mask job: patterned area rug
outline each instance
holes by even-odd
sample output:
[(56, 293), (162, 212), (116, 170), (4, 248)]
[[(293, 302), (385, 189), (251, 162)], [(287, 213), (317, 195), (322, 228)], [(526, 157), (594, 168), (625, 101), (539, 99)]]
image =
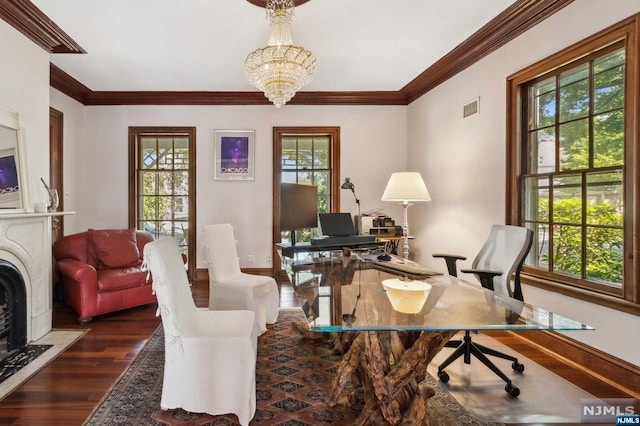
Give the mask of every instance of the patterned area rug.
[[(328, 407), (324, 402), (337, 368), (340, 358), (323, 339), (309, 340), (302, 337), (291, 326), (292, 322), (303, 320), (302, 311), (298, 309), (281, 309), (277, 323), (268, 327), (268, 331), (259, 337), (256, 375), (257, 389), (257, 410), (251, 424), (299, 426), (312, 425), (353, 425), (359, 413), (345, 407)], [(160, 326), (121, 379), (85, 423), (87, 425), (141, 424), (148, 425), (238, 425), (236, 415), (215, 416), (191, 413), (180, 410), (159, 410), (164, 360), (164, 339), (162, 327)], [(433, 417), (433, 425), (450, 425), (454, 424), (487, 425), (472, 417), (434, 378), (428, 375), (427, 380), (436, 390), (436, 395), (429, 399), (429, 410)]]

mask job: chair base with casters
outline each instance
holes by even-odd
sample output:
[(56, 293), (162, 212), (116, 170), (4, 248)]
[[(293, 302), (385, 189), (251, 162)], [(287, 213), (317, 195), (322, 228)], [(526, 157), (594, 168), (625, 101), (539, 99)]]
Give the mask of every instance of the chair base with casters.
[(465, 330), (465, 335), (463, 340), (454, 340), (447, 342), (446, 347), (458, 348), (438, 367), (438, 378), (445, 383), (449, 381), (449, 375), (444, 369), (457, 359), (464, 355), (464, 364), (470, 364), (471, 356), (474, 356), (503, 380), (506, 382), (505, 391), (514, 398), (520, 395), (520, 389), (514, 386), (512, 382), (486, 355), (493, 356), (512, 361), (512, 369), (518, 373), (524, 372), (524, 365), (518, 362), (517, 358), (495, 350), (472, 341), (469, 330)]
[[(505, 225), (494, 225), (487, 240), (472, 263), (472, 269), (462, 269), (462, 272), (474, 274), (478, 279), (482, 287), (504, 296), (523, 301), (523, 296), (520, 281), (520, 271), (532, 244), (533, 232), (529, 229), (521, 227)], [(472, 341), (470, 331), (466, 329), (463, 340), (454, 340), (447, 342), (446, 347), (457, 348), (438, 368), (438, 377), (443, 382), (449, 382), (449, 376), (444, 370), (454, 361), (464, 355), (464, 364), (470, 364), (472, 355), (476, 358), (502, 379), (506, 382), (505, 391), (514, 398), (520, 394), (520, 389), (513, 385), (512, 381), (489, 359), (487, 355), (511, 361), (513, 370), (517, 373), (523, 373), (524, 365), (518, 362), (517, 358)], [(457, 260), (467, 260), (464, 256), (445, 254), (434, 254), (433, 257), (441, 258), (445, 260), (449, 274), (457, 277)], [(512, 287), (511, 280), (512, 275), (514, 278)]]

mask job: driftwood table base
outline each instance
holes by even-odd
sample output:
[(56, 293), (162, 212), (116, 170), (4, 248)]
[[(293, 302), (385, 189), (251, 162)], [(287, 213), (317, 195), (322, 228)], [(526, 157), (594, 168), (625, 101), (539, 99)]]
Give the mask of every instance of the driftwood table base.
[(364, 405), (357, 422), (358, 425), (384, 424), (389, 425), (430, 425), (427, 410), (427, 401), (436, 391), (421, 383), (426, 376), (427, 366), (433, 358), (456, 333), (453, 331), (416, 333), (412, 332), (378, 331), (339, 333), (312, 333), (305, 324), (299, 324), (295, 327), (304, 337), (315, 338), (328, 338), (334, 349), (345, 351), (327, 401), (329, 407), (337, 404), (351, 406)]
[(358, 425), (377, 424), (400, 425), (428, 425), (427, 401), (435, 392), (421, 383), (426, 375), (427, 365), (456, 332), (423, 332), (418, 335), (414, 333), (400, 333), (393, 331), (369, 331), (359, 332), (349, 347), (341, 363), (328, 400), (330, 406), (339, 403), (352, 403), (358, 392), (363, 393), (364, 407), (358, 419)]

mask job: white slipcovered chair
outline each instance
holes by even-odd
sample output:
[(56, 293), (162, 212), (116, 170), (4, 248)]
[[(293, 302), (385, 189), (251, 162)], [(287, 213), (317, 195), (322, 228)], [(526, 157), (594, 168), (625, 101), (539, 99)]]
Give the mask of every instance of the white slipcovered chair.
[(256, 325), (258, 333), (261, 334), (266, 331), (266, 324), (273, 324), (277, 320), (279, 304), (279, 290), (276, 282), (272, 277), (243, 273), (240, 269), (233, 229), (230, 224), (216, 224), (204, 226), (203, 245), (207, 257), (210, 286), (209, 303), (209, 308), (215, 310), (223, 310), (244, 309), (253, 311), (256, 315)]
[(254, 415), (256, 407), (255, 376), (257, 349), (257, 338), (254, 325), (255, 313), (246, 310), (228, 311), (215, 311), (197, 308), (193, 299), (178, 246), (173, 238), (165, 238), (147, 244), (144, 249), (144, 262), (152, 277), (165, 336), (165, 361), (161, 405), (162, 410), (180, 408), (190, 412), (216, 415), (234, 413), (238, 418), (241, 425), (248, 425)]

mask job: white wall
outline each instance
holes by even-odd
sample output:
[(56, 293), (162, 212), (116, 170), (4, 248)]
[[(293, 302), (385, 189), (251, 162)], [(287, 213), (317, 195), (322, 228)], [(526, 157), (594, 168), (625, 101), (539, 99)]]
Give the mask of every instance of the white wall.
[[(447, 252), (465, 254), (470, 258), (463, 266), (468, 266), (485, 239), (491, 224), (505, 222), (506, 77), (639, 11), (640, 0), (580, 0), (573, 3), (508, 44), (430, 92), (408, 107), (408, 169), (422, 172), (432, 198), (432, 202), (409, 211), (411, 226), (416, 237), (412, 250), (419, 262), (444, 271), (442, 260), (430, 258), (433, 252)], [(596, 305), (525, 286), (525, 299), (529, 302), (592, 325), (596, 328), (596, 332), (572, 332), (567, 335), (640, 366), (640, 340), (627, 338), (640, 330), (640, 318)], [(481, 114), (462, 119), (462, 106), (479, 95)]]
[[(119, 106), (78, 108), (75, 101), (52, 89), (51, 101), (54, 108), (63, 111), (65, 123), (65, 190), (71, 192), (65, 208), (77, 211), (72, 225), (65, 221), (66, 234), (85, 230), (90, 227), (99, 228), (124, 227), (128, 225), (128, 126), (196, 126), (196, 170), (197, 236), (205, 224), (228, 222), (235, 226), (241, 267), (270, 267), (267, 258), (272, 252), (272, 128), (280, 126), (341, 126), (341, 178), (350, 177), (356, 186), (356, 194), (361, 201), (362, 211), (385, 207), (379, 200), (389, 175), (394, 171), (404, 170), (406, 153), (406, 107), (361, 107), (286, 106), (280, 109), (270, 106)], [(255, 181), (218, 181), (213, 179), (214, 129), (255, 130)], [(350, 191), (342, 191), (341, 210), (357, 213), (356, 204)], [(197, 267), (205, 268), (204, 255), (198, 245)], [(246, 255), (255, 255), (255, 263), (246, 264)]]
[(44, 187), (40, 181), (40, 177), (49, 180), (49, 53), (36, 45), (4, 21), (0, 19), (0, 88), (0, 105), (20, 114), (20, 124), (25, 130), (25, 141), (27, 156), (27, 172), (29, 176), (32, 201), (44, 197)]

